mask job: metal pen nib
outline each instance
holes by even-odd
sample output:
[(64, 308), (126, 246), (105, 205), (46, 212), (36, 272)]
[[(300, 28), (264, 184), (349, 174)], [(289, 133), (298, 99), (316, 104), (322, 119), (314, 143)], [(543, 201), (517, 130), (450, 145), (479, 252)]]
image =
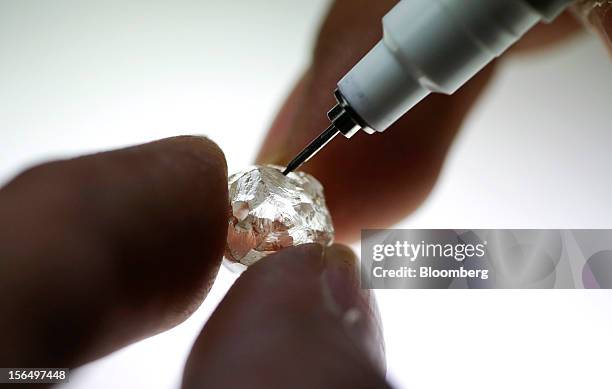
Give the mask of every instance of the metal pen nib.
[(285, 169), (282, 174), (285, 175), (295, 170), (310, 159), (318, 152), (328, 143), (339, 133), (339, 129), (336, 128), (334, 124), (332, 124), (322, 133), (309, 144), (292, 160), (289, 163)]

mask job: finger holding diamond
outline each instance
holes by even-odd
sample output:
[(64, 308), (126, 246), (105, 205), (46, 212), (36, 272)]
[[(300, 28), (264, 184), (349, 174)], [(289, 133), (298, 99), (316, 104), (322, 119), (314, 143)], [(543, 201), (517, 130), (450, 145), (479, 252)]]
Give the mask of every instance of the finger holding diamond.
[(208, 321), (194, 345), (186, 366), (183, 381), (183, 389), (202, 388), (311, 388), (332, 389), (389, 388), (385, 381), (381, 332), (371, 300), (358, 286), (355, 257), (348, 248), (335, 245), (325, 248), (315, 244), (308, 244), (282, 250), (263, 259), (247, 269), (237, 281)]
[(227, 183), (224, 155), (212, 141), (199, 137), (177, 137), (135, 147), (40, 165), (21, 174), (0, 191), (0, 361), (0, 366), (76, 366), (179, 323), (195, 310), (209, 290), (221, 262), (227, 223)]

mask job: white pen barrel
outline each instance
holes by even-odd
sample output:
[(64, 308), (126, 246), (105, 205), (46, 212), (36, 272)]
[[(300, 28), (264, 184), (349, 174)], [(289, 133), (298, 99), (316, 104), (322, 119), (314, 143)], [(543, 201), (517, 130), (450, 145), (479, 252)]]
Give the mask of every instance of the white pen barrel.
[(553, 19), (572, 1), (568, 0), (401, 0), (383, 19), (383, 39), (338, 82), (338, 89), (350, 106), (371, 129), (382, 132), (431, 92), (452, 94), (492, 60), (506, 50), (539, 21)]

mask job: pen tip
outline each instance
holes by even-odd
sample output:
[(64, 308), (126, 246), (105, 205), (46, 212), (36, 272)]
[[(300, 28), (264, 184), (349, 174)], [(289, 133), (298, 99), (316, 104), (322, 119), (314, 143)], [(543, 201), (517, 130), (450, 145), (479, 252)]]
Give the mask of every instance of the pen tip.
[(289, 163), (285, 169), (282, 174), (286, 175), (299, 167), (310, 159), (338, 134), (338, 129), (332, 124), (322, 133), (309, 144), (292, 160)]

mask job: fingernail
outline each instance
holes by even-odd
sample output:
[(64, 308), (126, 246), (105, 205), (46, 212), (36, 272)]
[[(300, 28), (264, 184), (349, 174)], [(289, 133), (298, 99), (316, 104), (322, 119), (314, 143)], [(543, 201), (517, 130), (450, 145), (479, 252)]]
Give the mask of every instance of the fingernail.
[(324, 261), (323, 258), (323, 253), (324, 249), (323, 246), (317, 243), (310, 243), (297, 246), (294, 248), (300, 253), (297, 257), (302, 261), (306, 263), (312, 270), (316, 272), (320, 272), (323, 266)]
[(355, 306), (358, 297), (359, 282), (357, 272), (357, 258), (350, 248), (342, 245), (335, 244), (325, 248), (323, 256), (325, 268), (323, 272), (323, 278), (335, 303), (341, 310), (345, 311)]
[(308, 273), (314, 277), (319, 277), (323, 269), (323, 247), (319, 244), (313, 243), (309, 243), (283, 249), (261, 260), (249, 267), (246, 271), (247, 272), (252, 268), (266, 268), (268, 272), (276, 274), (300, 274), (304, 276)]
[(332, 301), (332, 309), (340, 315), (347, 333), (359, 344), (363, 346), (375, 365), (383, 372), (386, 370), (384, 343), (377, 305), (373, 295), (370, 291), (361, 289), (358, 268), (358, 259), (350, 248), (342, 245), (335, 244), (325, 249), (323, 255), (325, 269), (322, 274), (327, 292)]

